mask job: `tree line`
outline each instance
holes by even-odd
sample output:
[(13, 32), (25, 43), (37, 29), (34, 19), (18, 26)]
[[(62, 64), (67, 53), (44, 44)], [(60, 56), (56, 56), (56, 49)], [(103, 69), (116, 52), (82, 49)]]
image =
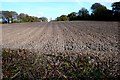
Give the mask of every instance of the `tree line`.
[(112, 10), (107, 9), (107, 7), (99, 3), (96, 3), (92, 4), (91, 8), (90, 8), (92, 12), (90, 13), (86, 8), (82, 8), (76, 13), (77, 12), (73, 12), (67, 15), (61, 15), (61, 16), (56, 18), (55, 21), (68, 21), (83, 20), (91, 20), (106, 21), (120, 21), (120, 2), (115, 2), (111, 4)]
[[(82, 8), (77, 12), (72, 12), (67, 15), (61, 15), (61, 16), (56, 18), (54, 21), (69, 21), (84, 20), (91, 20), (106, 21), (120, 21), (120, 0), (119, 2), (115, 2), (111, 4), (112, 10), (107, 9), (107, 7), (99, 3), (96, 3), (92, 4), (91, 8), (89, 9), (91, 9), (91, 13), (85, 8), (84, 7)], [(0, 11), (0, 22), (5, 23), (10, 23), (25, 22), (46, 22), (49, 20), (45, 17), (40, 17), (40, 18), (33, 16), (27, 15), (29, 14), (22, 13), (18, 14), (17, 12), (13, 11)]]
[(1, 22), (4, 23), (12, 23), (25, 22), (46, 22), (49, 20), (45, 17), (40, 17), (40, 18), (33, 16), (27, 15), (29, 14), (22, 13), (18, 14), (17, 12), (13, 11), (0, 11), (0, 17), (1, 15), (0, 19), (1, 17)]

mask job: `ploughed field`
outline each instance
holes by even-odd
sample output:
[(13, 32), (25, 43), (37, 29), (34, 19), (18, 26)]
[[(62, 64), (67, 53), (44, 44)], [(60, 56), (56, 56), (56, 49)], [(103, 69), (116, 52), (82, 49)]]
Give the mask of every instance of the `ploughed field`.
[(119, 38), (119, 26), (120, 26), (118, 22), (108, 22), (86, 21), (76, 21), (74, 22), (45, 22), (29, 23), (7, 24), (3, 24), (2, 27), (2, 63), (1, 61), (2, 65), (3, 78), (7, 79), (24, 80), (38, 79), (43, 80), (49, 79), (52, 80), (56, 79), (57, 80), (70, 80), (75, 79), (73, 80), (86, 79), (84, 80), (95, 79), (106, 80), (113, 79), (118, 80), (120, 75), (120, 66), (119, 41), (118, 36)]
[(76, 53), (93, 52), (118, 52), (118, 22), (104, 22), (86, 21), (79, 21), (75, 22), (48, 22), (39, 23), (41, 22), (35, 23), (29, 23), (11, 24), (4, 24), (2, 27), (2, 40), (3, 48), (13, 48), (11, 49), (18, 48), (31, 49), (38, 50), (41, 52), (47, 53), (52, 52), (72, 52)]

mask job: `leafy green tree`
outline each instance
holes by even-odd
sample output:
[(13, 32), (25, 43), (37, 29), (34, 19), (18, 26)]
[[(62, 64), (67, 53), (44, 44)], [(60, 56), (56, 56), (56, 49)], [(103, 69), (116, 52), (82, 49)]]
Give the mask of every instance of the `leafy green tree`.
[(57, 17), (55, 21), (61, 21), (60, 18), (61, 17)]
[(48, 22), (48, 19), (45, 17), (38, 18), (43, 21), (41, 22)]
[(20, 18), (21, 22), (39, 22), (41, 20), (39, 18), (32, 16), (28, 16), (30, 15), (22, 13), (19, 15), (19, 20)]
[(6, 18), (8, 22), (11, 21), (9, 22), (13, 22), (13, 19), (17, 19), (18, 15), (15, 11), (0, 11), (4, 17), (5, 18)]
[(112, 3), (112, 10), (118, 12), (120, 12), (120, 2), (116, 2)]
[(99, 3), (94, 3), (91, 7), (91, 8), (93, 12), (97, 10), (98, 8), (102, 8), (107, 9), (104, 5), (102, 5)]
[(78, 16), (82, 18), (80, 19), (88, 19), (89, 17), (89, 11), (87, 9), (83, 8), (81, 8), (78, 13)]
[(120, 2), (114, 2), (113, 4), (112, 2), (112, 7), (113, 15), (115, 20), (120, 20)]
[(61, 15), (61, 16), (56, 18), (57, 21), (68, 21), (70, 19), (65, 15)]
[(8, 11), (2, 11), (2, 13), (4, 16), (4, 17), (8, 18), (12, 18), (12, 13)]
[(104, 19), (106, 16), (107, 12), (107, 8), (103, 5), (102, 5), (99, 3), (95, 3), (91, 6), (92, 12), (92, 17), (97, 20), (104, 20)]
[(27, 14), (21, 13), (20, 12), (19, 17), (20, 21), (23, 22), (27, 22), (26, 15)]
[(77, 16), (77, 13), (75, 12), (73, 12), (69, 14), (68, 14), (67, 18), (68, 17), (70, 21), (76, 20)]
[[(1, 17), (2, 17), (2, 19), (5, 18), (4, 20), (6, 19), (7, 22), (39, 22), (41, 20), (38, 17), (30, 16), (28, 14), (20, 13), (19, 16), (18, 13), (15, 12), (15, 11), (0, 11), (0, 12), (2, 16)], [(45, 17), (43, 18), (44, 21), (45, 19), (44, 19)], [(46, 20), (48, 20), (46, 19)]]

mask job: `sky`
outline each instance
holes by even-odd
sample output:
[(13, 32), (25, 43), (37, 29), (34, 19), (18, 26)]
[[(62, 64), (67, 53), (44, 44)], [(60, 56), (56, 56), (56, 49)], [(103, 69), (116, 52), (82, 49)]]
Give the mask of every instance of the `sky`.
[(1, 0), (0, 4), (0, 8), (2, 8), (1, 10), (15, 11), (19, 14), (21, 13), (25, 13), (32, 16), (42, 17), (44, 16), (48, 18), (49, 20), (50, 18), (54, 19), (59, 16), (62, 15), (66, 15), (72, 12), (77, 12), (83, 7), (87, 9), (89, 10), (87, 11), (91, 11), (90, 8), (92, 5), (93, 4), (97, 2), (97, 3), (101, 3), (101, 4), (106, 6), (109, 9), (111, 9), (111, 4), (116, 1), (120, 1), (118, 0), (95, 0), (97, 1), (93, 0), (83, 0), (85, 1), (81, 0)]

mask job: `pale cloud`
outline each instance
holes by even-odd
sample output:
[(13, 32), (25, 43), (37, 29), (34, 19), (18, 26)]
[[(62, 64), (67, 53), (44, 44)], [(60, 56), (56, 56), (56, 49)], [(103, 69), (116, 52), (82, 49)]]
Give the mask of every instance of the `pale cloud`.
[(44, 16), (44, 12), (37, 12), (35, 13), (29, 13), (30, 17), (31, 16), (43, 17)]
[(120, 0), (1, 0), (1, 2), (79, 2), (77, 3), (82, 2), (116, 2)]
[[(44, 12), (40, 11), (42, 12), (37, 11), (39, 12), (33, 11), (30, 9), (23, 9), (19, 11), (18, 12), (17, 10), (18, 14), (23, 13), (27, 14), (31, 16), (42, 17), (45, 15)], [(13, 9), (13, 11), (14, 11), (14, 10)]]

